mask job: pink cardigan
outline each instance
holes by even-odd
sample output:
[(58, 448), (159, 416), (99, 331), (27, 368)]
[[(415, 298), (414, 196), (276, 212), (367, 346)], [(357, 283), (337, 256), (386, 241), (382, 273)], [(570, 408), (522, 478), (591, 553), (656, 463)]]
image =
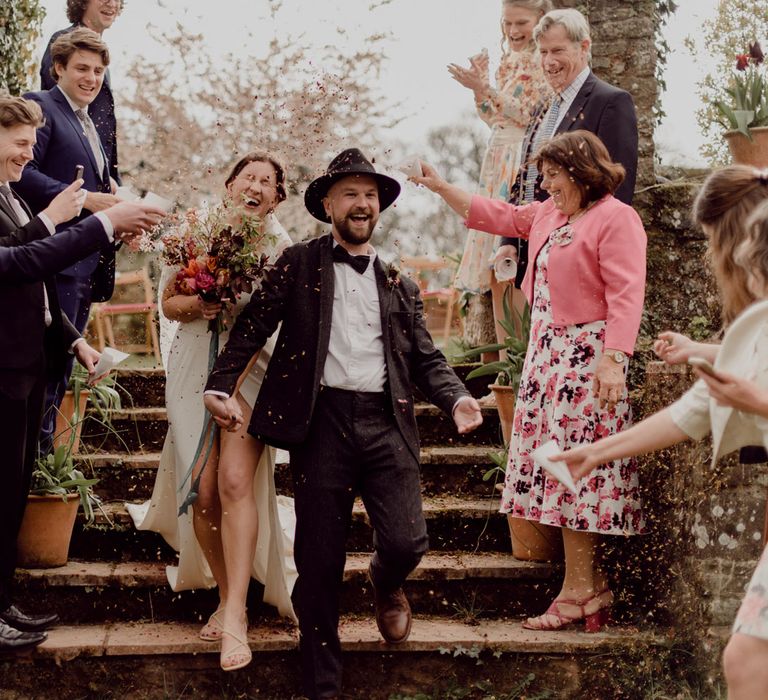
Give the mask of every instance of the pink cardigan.
[[(633, 352), (642, 314), (646, 273), (646, 235), (641, 220), (633, 208), (607, 194), (573, 225), (573, 241), (565, 246), (553, 245), (548, 258), (551, 304), (555, 323), (565, 325), (606, 320), (605, 347), (619, 349), (629, 354)], [(566, 223), (567, 217), (555, 208), (551, 200), (518, 206), (476, 195), (472, 199), (466, 224), (469, 228), (499, 235), (529, 239), (529, 265), (521, 288), (530, 304), (533, 298), (535, 259), (552, 231)]]

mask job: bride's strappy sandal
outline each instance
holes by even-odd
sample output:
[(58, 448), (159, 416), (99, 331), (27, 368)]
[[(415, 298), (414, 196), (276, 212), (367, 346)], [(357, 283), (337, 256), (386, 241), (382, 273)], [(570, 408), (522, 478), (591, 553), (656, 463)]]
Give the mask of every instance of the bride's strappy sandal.
[(232, 671), (240, 669), (248, 665), (252, 659), (252, 653), (247, 640), (226, 629), (222, 629), (222, 636), (227, 635), (238, 643), (225, 655), (222, 653), (220, 660), (220, 665), (223, 671)]
[(207, 622), (202, 628), (199, 633), (200, 639), (213, 642), (220, 641), (222, 637), (223, 629), (222, 622), (218, 617), (224, 613), (224, 608), (221, 607), (212, 613)]

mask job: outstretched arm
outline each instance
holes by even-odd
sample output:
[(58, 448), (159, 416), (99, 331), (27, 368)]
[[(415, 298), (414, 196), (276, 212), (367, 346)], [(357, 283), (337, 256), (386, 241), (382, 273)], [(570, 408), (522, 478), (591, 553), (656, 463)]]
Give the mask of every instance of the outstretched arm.
[(575, 480), (585, 477), (596, 467), (601, 464), (662, 449), (683, 441), (689, 437), (672, 419), (668, 407), (626, 430), (590, 444), (583, 445), (551, 457), (552, 461), (565, 461)]

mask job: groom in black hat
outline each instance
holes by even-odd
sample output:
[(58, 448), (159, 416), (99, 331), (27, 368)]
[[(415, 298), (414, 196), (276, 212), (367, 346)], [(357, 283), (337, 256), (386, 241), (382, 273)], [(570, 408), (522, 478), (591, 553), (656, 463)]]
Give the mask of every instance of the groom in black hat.
[(353, 501), (360, 493), (374, 530), (374, 550), (368, 570), (375, 593), (377, 626), (386, 641), (394, 644), (406, 641), (411, 629), (411, 611), (401, 586), (429, 547), (420, 494), (419, 449), (412, 385), (418, 386), (430, 401), (452, 416), (460, 434), (471, 431), (482, 423), (480, 409), (433, 343), (425, 327), (418, 287), (379, 259), (369, 241), (381, 211), (393, 203), (401, 191), (398, 182), (378, 172), (358, 149), (348, 149), (336, 157), (323, 175), (310, 184), (305, 195), (305, 206), (314, 217), (333, 226), (330, 234), (288, 248), (265, 277), (263, 285), (241, 312), (207, 382), (205, 403), (220, 425), (234, 430), (243, 419), (238, 403), (228, 398), (249, 361), (282, 322), (280, 333), (249, 426), (249, 432), (269, 444), (289, 449), (294, 481), (296, 516), (295, 558), (299, 576), (294, 596), (300, 623), (300, 645), (305, 693), (312, 699), (338, 697), (341, 684), (341, 657), (338, 633), (339, 601)]

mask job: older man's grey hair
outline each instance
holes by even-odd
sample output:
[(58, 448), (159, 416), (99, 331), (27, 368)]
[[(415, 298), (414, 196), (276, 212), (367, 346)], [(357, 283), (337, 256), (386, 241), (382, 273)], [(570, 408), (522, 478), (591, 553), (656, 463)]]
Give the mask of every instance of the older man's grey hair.
[[(537, 44), (542, 34), (549, 30), (554, 26), (558, 25), (563, 27), (570, 41), (576, 43), (580, 43), (585, 40), (591, 40), (589, 25), (586, 19), (582, 13), (575, 9), (568, 8), (553, 10), (544, 15), (533, 30), (533, 39)], [(587, 59), (591, 61), (591, 43)]]

